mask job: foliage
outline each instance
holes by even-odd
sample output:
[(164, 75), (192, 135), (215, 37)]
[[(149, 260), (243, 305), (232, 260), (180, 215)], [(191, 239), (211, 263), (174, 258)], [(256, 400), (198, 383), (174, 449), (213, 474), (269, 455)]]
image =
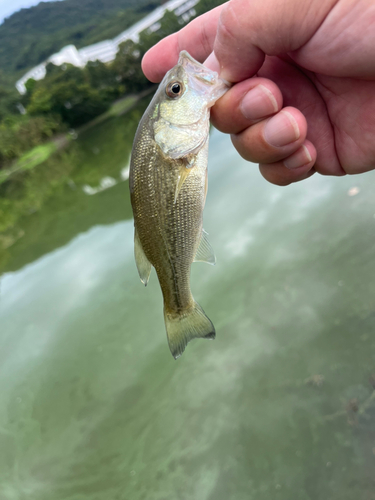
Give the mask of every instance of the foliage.
[(106, 94), (110, 100), (114, 100), (129, 90), (124, 84), (122, 84), (118, 73), (113, 65), (107, 65), (99, 61), (90, 62), (89, 61), (84, 70), (86, 80), (92, 88), (97, 89), (97, 90)]
[(115, 60), (112, 65), (113, 68), (120, 80), (126, 88), (128, 92), (133, 93), (140, 91), (147, 87), (149, 83), (143, 75), (140, 64), (141, 56), (138, 44), (135, 43), (131, 40), (127, 40), (121, 44)]
[(50, 87), (44, 86), (38, 87), (33, 94), (29, 105), (27, 109), (30, 115), (50, 114), (53, 113), (60, 115), (63, 121), (72, 127), (78, 126), (88, 121), (106, 110), (111, 102), (108, 99), (103, 97), (97, 90), (92, 88), (86, 83), (64, 82), (59, 82)]
[(5, 87), (0, 86), (0, 122), (4, 119), (9, 115), (17, 113), (17, 105), (19, 98), (18, 92), (14, 89), (9, 89)]
[(9, 166), (11, 162), (23, 155), (27, 151), (51, 138), (55, 133), (63, 128), (60, 116), (53, 115), (30, 117), (18, 115), (20, 116), (10, 116), (4, 121), (0, 123), (0, 169)]
[(27, 81), (28, 94), (23, 101), (29, 114), (33, 116), (44, 115), (59, 115), (62, 121), (70, 127), (78, 127), (107, 110), (113, 100), (126, 93), (138, 93), (151, 85), (143, 75), (141, 68), (141, 59), (146, 51), (160, 39), (175, 31), (181, 27), (181, 22), (174, 13), (167, 11), (161, 21), (160, 29), (156, 32), (151, 33), (147, 30), (141, 34), (139, 43), (128, 40), (121, 44), (117, 55), (112, 64), (104, 64), (98, 61), (89, 62), (83, 70), (66, 63), (59, 67), (49, 63), (46, 67), (46, 77), (42, 80), (36, 82), (32, 80)]
[(22, 74), (28, 69), (43, 61), (66, 45), (71, 44), (81, 47), (113, 37), (119, 34), (161, 3), (160, 0), (79, 0), (66, 0), (53, 2), (41, 2), (37, 6), (26, 9), (22, 9), (6, 19), (0, 27), (0, 67), (5, 71), (13, 73), (18, 72)]
[(150, 86), (150, 82), (145, 77), (141, 68), (141, 60), (146, 51), (166, 36), (177, 31), (182, 27), (184, 23), (180, 21), (173, 12), (166, 11), (160, 22), (160, 27), (157, 31), (151, 32), (148, 29), (140, 33), (139, 42), (136, 43), (131, 40), (127, 40), (121, 44), (115, 60), (112, 64), (112, 67), (126, 87), (126, 90), (133, 93), (138, 92)]
[[(114, 131), (105, 122), (111, 114), (119, 115), (137, 99), (135, 95), (151, 86), (141, 71), (141, 59), (147, 50), (165, 36), (180, 29), (184, 24), (171, 12), (166, 11), (159, 30), (152, 32), (145, 30), (140, 36), (139, 42), (126, 41), (120, 47), (116, 59), (110, 65), (97, 61), (88, 63), (83, 70), (64, 63), (60, 68), (49, 63), (45, 79), (37, 82), (31, 79), (26, 83), (27, 93), (21, 97), (13, 86), (15, 78), (10, 72), (17, 66), (21, 68), (32, 66), (70, 42), (80, 46), (115, 36), (150, 10), (159, 4), (160, 0), (79, 0), (66, 0), (62, 2), (40, 3), (35, 9), (22, 10), (0, 26), (0, 65), (9, 72), (0, 71), (0, 267), (14, 252), (12, 244), (25, 234), (24, 224), (33, 220), (28, 216), (50, 203), (57, 206), (59, 214), (66, 213), (66, 191), (74, 193), (75, 185), (87, 182), (97, 184), (103, 176), (102, 165), (107, 175), (112, 156), (117, 157), (112, 144), (123, 145), (123, 137), (131, 137), (147, 103), (143, 100), (126, 118), (121, 127), (116, 126)], [(103, 127), (94, 129), (100, 136), (101, 154), (97, 157), (97, 149), (88, 156), (86, 150), (91, 151), (92, 136), (87, 144), (81, 142), (89, 161), (85, 162), (77, 143), (69, 140), (69, 148), (63, 149), (62, 145), (66, 140), (63, 134), (51, 141), (57, 133), (82, 124), (98, 116), (88, 124), (103, 122)], [(215, 0), (200, 0), (195, 9), (200, 14), (223, 2)], [(73, 195), (71, 203), (86, 203), (88, 211), (92, 212), (91, 197)], [(39, 221), (27, 235), (35, 238), (35, 250), (39, 247)], [(112, 101), (123, 95), (129, 95), (104, 112)], [(63, 15), (54, 8), (69, 6), (70, 12)], [(46, 219), (52, 218), (55, 225), (55, 215), (46, 209)], [(125, 5), (133, 6), (122, 11), (115, 10)], [(119, 133), (118, 140), (112, 141), (113, 133)], [(29, 112), (25, 116), (19, 113), (25, 109)], [(109, 11), (117, 14), (106, 17)], [(113, 213), (119, 205), (115, 203)], [(120, 217), (124, 214), (122, 205)]]
[[(31, 79), (26, 82), (27, 93), (23, 96), (19, 95), (15, 89), (7, 87), (8, 82), (6, 74), (0, 72), (0, 169), (9, 167), (11, 163), (31, 149), (51, 138), (58, 131), (82, 125), (108, 110), (110, 103), (121, 96), (136, 94), (148, 88), (151, 84), (144, 76), (141, 69), (141, 59), (149, 48), (166, 36), (179, 30), (185, 23), (172, 12), (166, 11), (156, 31), (145, 30), (140, 35), (138, 44), (130, 39), (121, 44), (115, 60), (108, 65), (99, 61), (89, 62), (83, 69), (67, 64), (56, 66), (50, 63), (46, 67), (46, 76), (43, 80), (37, 81)], [(115, 6), (137, 8), (144, 15), (148, 9), (155, 7), (159, 0), (148, 3), (144, 0), (84, 0), (74, 7), (71, 0), (62, 2), (41, 3), (37, 7), (25, 10), (10, 17), (0, 28), (0, 42), (4, 34), (4, 29), (20, 30), (28, 21), (27, 35), (37, 34), (41, 41), (45, 35), (51, 35), (59, 44), (56, 50), (61, 48), (59, 37), (59, 30), (63, 24), (58, 14), (63, 15), (67, 5), (74, 9), (66, 13), (65, 22), (70, 21), (72, 26), (77, 26), (77, 23), (92, 22), (94, 11), (103, 17), (103, 22), (108, 22), (107, 33), (110, 28), (110, 21), (105, 17), (110, 12), (116, 12), (116, 19), (120, 24), (124, 22), (123, 13), (116, 10)], [(217, 0), (201, 0), (195, 7), (197, 15), (222, 3)], [(113, 36), (125, 28), (115, 23)], [(27, 115), (21, 116), (18, 111), (27, 109)], [(0, 47), (0, 65), (2, 60), (2, 51)], [(45, 16), (40, 20), (36, 14)], [(84, 33), (87, 37), (90, 30)], [(12, 52), (11, 43), (8, 48)], [(48, 56), (53, 51), (49, 49)], [(45, 24), (49, 20), (51, 24)]]
[(22, 216), (32, 213), (40, 209), (53, 191), (56, 185), (61, 183), (61, 180), (66, 180), (76, 163), (76, 149), (73, 144), (68, 151), (60, 151), (49, 157), (47, 161), (43, 164), (46, 168), (22, 171), (18, 174), (17, 181), (7, 182), (0, 184), (0, 234), (5, 231), (10, 229), (15, 226), (16, 221)]

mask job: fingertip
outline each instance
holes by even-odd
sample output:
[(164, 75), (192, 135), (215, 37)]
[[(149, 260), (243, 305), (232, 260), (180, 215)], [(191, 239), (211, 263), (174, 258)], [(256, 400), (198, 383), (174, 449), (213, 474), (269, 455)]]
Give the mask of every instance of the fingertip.
[(306, 179), (312, 176), (315, 172), (314, 166), (310, 164), (305, 165), (294, 169), (293, 170), (288, 168), (281, 162), (276, 162), (272, 164), (259, 164), (259, 168), (260, 172), (265, 179), (269, 182), (276, 185), (281, 186), (287, 186), (293, 183), (301, 181)]
[(154, 83), (158, 83), (160, 81), (157, 75), (157, 73), (156, 68), (151, 65), (151, 61), (150, 52), (153, 50), (151, 49), (145, 53), (142, 59), (141, 63), (141, 67), (142, 71), (147, 79)]
[(317, 151), (314, 145), (311, 141), (307, 140), (305, 140), (304, 145), (307, 149), (311, 157), (313, 163), (315, 163), (317, 158)]
[(297, 142), (295, 141), (303, 142), (306, 136), (307, 130), (307, 124), (306, 119), (300, 111), (292, 107), (286, 107), (269, 119), (266, 123), (264, 129), (264, 138), (267, 143), (268, 144), (273, 147), (281, 147)]
[(315, 163), (317, 155), (316, 150), (313, 144), (309, 141), (305, 141), (299, 149), (283, 161), (285, 167), (289, 169), (293, 170), (297, 169), (301, 167), (313, 166)]
[[(177, 63), (179, 55), (176, 38), (176, 34), (172, 34), (160, 41), (146, 52), (142, 58), (141, 67), (143, 72), (147, 79), (154, 83), (159, 83), (163, 78), (167, 71), (173, 67)], [(167, 46), (171, 47), (168, 51), (164, 49)]]
[(255, 77), (236, 84), (219, 100), (211, 110), (211, 120), (215, 127), (224, 133), (237, 134), (254, 124), (272, 115), (277, 111), (281, 109), (283, 101), (281, 92), (275, 83), (264, 78)]
[(240, 104), (240, 109), (245, 118), (250, 121), (256, 121), (267, 117), (279, 111), (282, 105), (282, 96), (278, 88), (271, 82), (264, 81), (264, 84), (261, 83), (248, 91), (244, 96)]

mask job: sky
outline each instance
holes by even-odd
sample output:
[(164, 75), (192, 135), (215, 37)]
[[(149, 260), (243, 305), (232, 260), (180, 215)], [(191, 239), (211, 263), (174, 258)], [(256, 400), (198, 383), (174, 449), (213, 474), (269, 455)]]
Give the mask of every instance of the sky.
[[(22, 8), (26, 8), (37, 5), (42, 0), (0, 0), (0, 23), (2, 23), (5, 17), (8, 17), (15, 12)], [(55, 0), (43, 0), (44, 2), (51, 1), (57, 1)]]

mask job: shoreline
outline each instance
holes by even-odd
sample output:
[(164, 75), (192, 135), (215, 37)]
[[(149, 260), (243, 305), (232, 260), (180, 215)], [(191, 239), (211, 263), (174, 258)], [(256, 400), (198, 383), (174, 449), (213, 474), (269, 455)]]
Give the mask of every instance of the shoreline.
[(108, 110), (81, 126), (66, 133), (60, 133), (53, 137), (48, 141), (36, 146), (25, 153), (19, 158), (7, 169), (0, 169), (0, 185), (8, 180), (14, 175), (20, 172), (30, 170), (41, 164), (49, 158), (52, 154), (65, 148), (71, 141), (76, 139), (80, 134), (85, 132), (91, 128), (111, 118), (121, 116), (132, 110), (139, 101), (139, 100), (156, 90), (157, 85), (152, 85), (141, 93), (127, 95), (113, 102)]

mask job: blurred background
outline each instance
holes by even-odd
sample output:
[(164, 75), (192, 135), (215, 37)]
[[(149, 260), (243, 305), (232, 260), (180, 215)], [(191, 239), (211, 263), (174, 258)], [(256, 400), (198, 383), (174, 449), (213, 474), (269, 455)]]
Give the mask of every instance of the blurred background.
[(0, 500), (375, 500), (375, 224), (374, 171), (357, 177), (329, 178), (318, 176), (284, 189), (268, 184), (255, 167), (238, 157), (228, 137), (213, 130), (210, 141), (209, 188), (204, 218), (218, 260), (216, 267), (195, 263), (192, 270), (192, 291), (216, 326), (217, 340), (191, 342), (182, 358), (174, 361), (168, 349), (163, 321), (161, 292), (154, 271), (146, 289), (140, 284), (133, 257), (133, 225), (128, 186), (129, 158), (136, 127), (155, 89), (141, 74), (140, 60), (147, 49), (200, 14), (222, 2), (215, 0), (174, 0), (163, 4), (157, 0), (66, 0), (45, 2), (0, 0), (0, 265)]

